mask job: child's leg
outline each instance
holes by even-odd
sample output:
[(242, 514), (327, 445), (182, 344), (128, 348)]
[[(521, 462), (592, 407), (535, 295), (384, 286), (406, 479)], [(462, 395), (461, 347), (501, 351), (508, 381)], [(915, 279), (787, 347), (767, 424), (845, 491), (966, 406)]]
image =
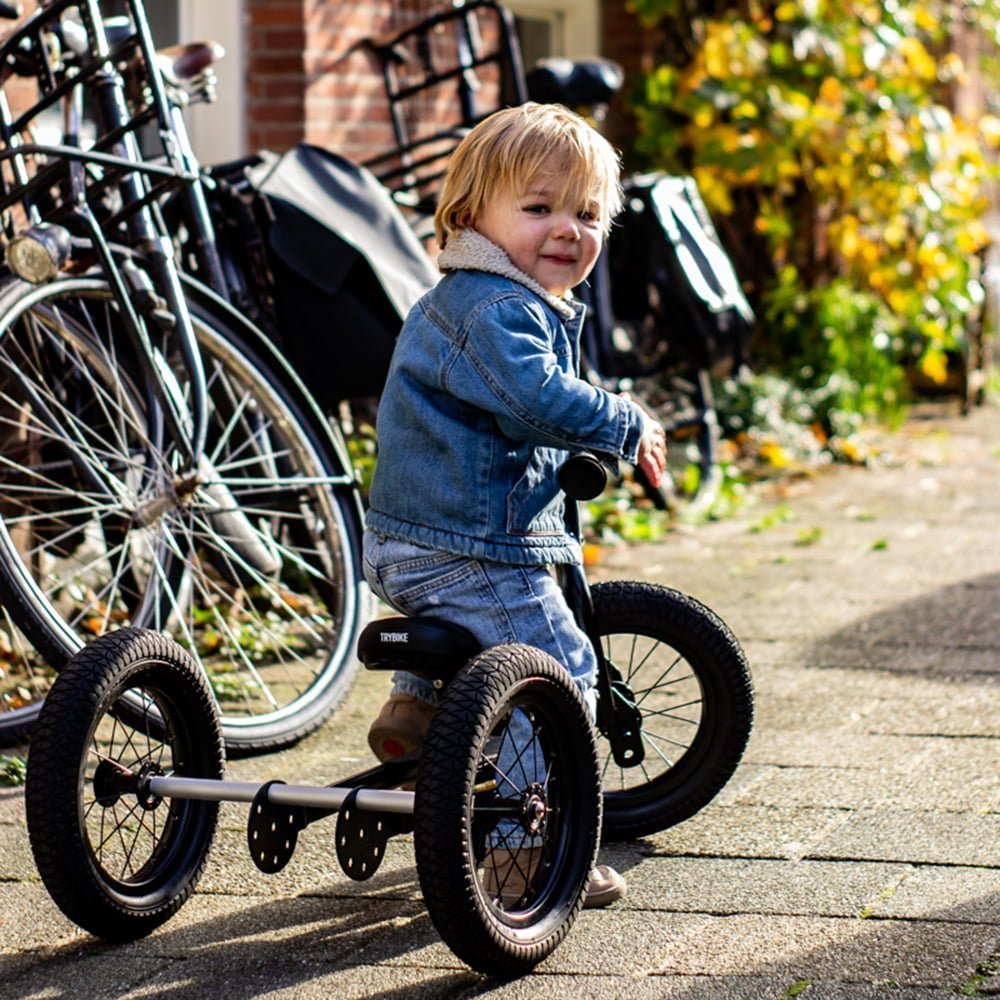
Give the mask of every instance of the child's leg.
[[(541, 648), (567, 668), (594, 714), (597, 660), (588, 638), (577, 625), (558, 586), (546, 568), (482, 562), (367, 533), (364, 547), (365, 573), (375, 593), (392, 606), (407, 615), (432, 615), (468, 628), (485, 648), (513, 641)], [(417, 748), (430, 721), (429, 707), (437, 700), (430, 682), (406, 673), (396, 673), (391, 697), (370, 729), (369, 740), (376, 755), (383, 760)], [(523, 761), (532, 760), (530, 727), (520, 713), (515, 713), (499, 764), (513, 786), (539, 780), (539, 775), (529, 774)]]
[[(402, 614), (435, 616), (465, 627), (486, 647), (513, 642), (524, 643), (546, 651), (567, 668), (593, 711), (597, 664), (591, 642), (575, 622), (558, 585), (544, 566), (521, 566), (479, 561), (367, 533), (364, 542), (365, 577), (376, 594)], [(432, 685), (409, 674), (393, 676), (398, 691), (435, 701)]]
[[(595, 691), (597, 660), (589, 640), (576, 624), (557, 584), (544, 567), (527, 567), (481, 562), (367, 534), (364, 546), (365, 574), (375, 593), (398, 611), (410, 615), (431, 615), (467, 627), (484, 647), (517, 641), (541, 648), (567, 667), (593, 713), (596, 702)], [(519, 894), (506, 868), (536, 842), (519, 824), (504, 820), (490, 832), (490, 851), (484, 862), (485, 881), (502, 894)], [(532, 752), (533, 735), (530, 722), (517, 711), (507, 729), (498, 757), (498, 770), (515, 788), (544, 778), (524, 762), (541, 759)], [(624, 880), (613, 870), (600, 866), (591, 873), (585, 905), (606, 905), (625, 894)], [(393, 678), (401, 697), (418, 691), (422, 679), (400, 673)], [(434, 695), (427, 683), (425, 704)], [(518, 869), (524, 881), (533, 873)]]

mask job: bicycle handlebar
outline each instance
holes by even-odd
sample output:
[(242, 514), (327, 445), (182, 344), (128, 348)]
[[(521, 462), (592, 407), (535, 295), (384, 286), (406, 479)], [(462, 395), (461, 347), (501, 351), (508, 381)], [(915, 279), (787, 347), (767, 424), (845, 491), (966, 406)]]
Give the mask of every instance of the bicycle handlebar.
[(578, 501), (585, 501), (593, 499), (601, 494), (607, 486), (609, 470), (605, 463), (591, 453), (579, 453), (568, 459), (559, 469), (558, 478), (560, 486), (569, 498)]

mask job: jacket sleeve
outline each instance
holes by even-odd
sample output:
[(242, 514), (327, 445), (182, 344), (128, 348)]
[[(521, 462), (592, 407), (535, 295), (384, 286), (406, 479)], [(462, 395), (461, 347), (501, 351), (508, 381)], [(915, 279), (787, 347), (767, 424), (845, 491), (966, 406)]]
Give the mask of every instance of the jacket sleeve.
[[(545, 307), (520, 295), (507, 295), (489, 300), (472, 312), (460, 349), (444, 374), (445, 389), (472, 405), (493, 415), (503, 433), (515, 440), (571, 450), (595, 450), (633, 461), (647, 419), (641, 408), (578, 377), (572, 370), (568, 337), (560, 337)], [(566, 357), (559, 357), (555, 345), (565, 340)]]

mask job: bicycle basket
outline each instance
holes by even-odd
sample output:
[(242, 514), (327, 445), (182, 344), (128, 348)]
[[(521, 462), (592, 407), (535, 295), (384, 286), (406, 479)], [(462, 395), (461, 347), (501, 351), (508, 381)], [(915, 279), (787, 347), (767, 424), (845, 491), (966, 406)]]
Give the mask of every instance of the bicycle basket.
[(706, 370), (719, 377), (730, 374), (746, 361), (747, 343), (755, 316), (743, 293), (732, 264), (719, 239), (693, 178), (652, 174), (632, 178), (626, 186), (626, 208), (612, 232), (610, 240), (611, 282), (613, 307), (616, 318), (647, 330), (666, 350), (668, 361)]
[(449, 157), (468, 130), (485, 117), (505, 106), (521, 104), (527, 100), (523, 70), (512, 15), (494, 0), (455, 0), (446, 8), (386, 39), (370, 39), (365, 43), (381, 69), (395, 140), (394, 149), (364, 161), (364, 165), (404, 203), (432, 212)]
[(0, 43), (0, 224), (7, 239), (27, 223), (59, 222), (75, 233), (80, 227), (78, 209), (85, 204), (106, 234), (120, 230), (143, 207), (154, 202), (172, 188), (191, 180), (181, 154), (171, 143), (170, 112), (141, 0), (124, 0), (124, 15), (103, 19), (97, 0), (48, 0)]

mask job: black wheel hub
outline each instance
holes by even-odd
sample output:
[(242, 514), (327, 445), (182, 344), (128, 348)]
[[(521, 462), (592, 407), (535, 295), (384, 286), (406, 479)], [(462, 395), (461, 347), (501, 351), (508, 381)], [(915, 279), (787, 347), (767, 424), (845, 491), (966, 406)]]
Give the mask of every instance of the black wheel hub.
[(546, 793), (544, 787), (538, 783), (533, 783), (522, 793), (521, 806), (521, 823), (523, 827), (529, 834), (538, 835), (544, 832), (550, 812)]
[(98, 804), (104, 808), (109, 808), (117, 802), (121, 793), (122, 768), (108, 760), (102, 760), (98, 765), (94, 774), (93, 785), (94, 796)]
[(163, 800), (149, 791), (149, 782), (154, 777), (161, 776), (165, 773), (159, 764), (151, 762), (146, 762), (138, 770), (136, 784), (136, 794), (139, 804), (146, 810), (154, 810)]

